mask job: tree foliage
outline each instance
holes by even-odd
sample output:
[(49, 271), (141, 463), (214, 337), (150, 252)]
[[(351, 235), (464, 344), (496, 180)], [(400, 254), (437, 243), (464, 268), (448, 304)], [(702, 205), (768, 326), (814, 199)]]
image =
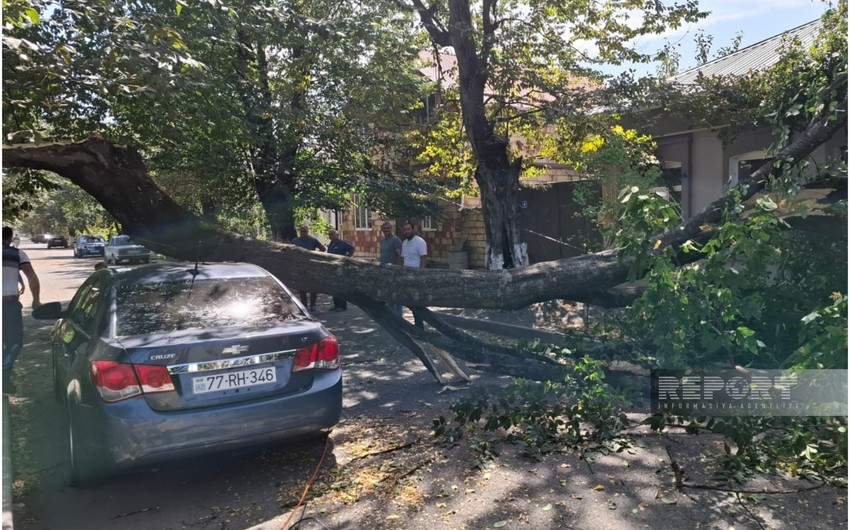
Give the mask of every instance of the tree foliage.
[[(144, 2), (102, 1), (87, 10), (70, 1), (57, 6), (37, 1), (15, 3), (5, 14), (4, 79), (11, 79), (4, 91), (4, 130), (18, 132), (9, 139), (20, 141), (41, 138), (80, 139), (96, 131), (112, 140), (139, 146), (149, 161), (150, 174), (182, 204), (213, 219), (222, 211), (251, 210), (251, 204), (260, 200), (274, 237), (289, 239), (294, 211), (301, 207), (341, 207), (352, 190), (380, 195), (396, 167), (377, 164), (374, 153), (387, 150), (399, 130), (411, 124), (410, 111), (420, 103), (420, 79), (412, 65), (420, 48), (408, 16), (393, 9), (392, 3), (287, 2), (262, 5), (238, 0), (206, 2)], [(405, 178), (395, 178), (396, 187), (403, 187)]]
[(623, 0), (601, 3), (587, 0), (528, 2), (451, 0), (428, 2), (411, 0), (436, 49), (452, 49), (457, 61), (458, 100), (451, 103), (460, 109), (462, 126), (475, 161), (474, 174), (482, 199), (487, 240), (486, 263), (490, 269), (526, 265), (528, 258), (519, 230), (516, 196), (524, 161), (520, 153), (512, 150), (511, 136), (518, 133), (530, 139), (547, 123), (547, 116), (576, 112), (583, 109), (591, 87), (599, 84), (600, 75), (593, 71), (593, 65), (625, 61), (648, 61), (649, 57), (638, 52), (629, 44), (637, 37), (677, 27), (684, 22), (698, 20), (702, 15), (694, 2), (670, 3)]
[[(702, 227), (707, 237), (688, 241), (681, 247), (654, 249), (638, 244), (645, 235), (669, 225), (673, 205), (667, 199), (633, 189), (623, 196), (626, 211), (617, 228), (617, 246), (636, 257), (636, 275), (646, 271), (648, 290), (634, 305), (630, 313), (633, 334), (641, 338), (664, 366), (727, 366), (735, 364), (765, 368), (846, 368), (847, 335), (846, 330), (847, 256), (846, 195), (830, 205), (815, 205), (799, 200), (798, 193), (810, 181), (825, 181), (846, 191), (846, 160), (812, 172), (807, 158), (783, 158), (768, 166), (767, 194), (744, 202), (739, 197), (748, 191), (746, 186), (729, 191), (730, 201), (719, 224)], [(750, 123), (737, 121), (739, 127), (755, 123), (770, 124), (777, 139), (772, 152), (777, 153), (813, 123), (843, 120), (842, 102), (847, 96), (846, 3), (824, 16), (822, 34), (809, 50), (791, 42), (778, 64), (764, 72), (752, 75), (733, 87), (741, 94), (714, 109), (729, 111), (746, 98), (759, 98), (761, 105), (750, 105)], [(717, 91), (722, 81), (714, 79), (701, 83), (707, 93), (687, 93), (683, 98), (689, 102), (703, 98), (703, 104), (716, 102), (730, 87)], [(683, 266), (688, 254), (702, 257), (698, 262)]]

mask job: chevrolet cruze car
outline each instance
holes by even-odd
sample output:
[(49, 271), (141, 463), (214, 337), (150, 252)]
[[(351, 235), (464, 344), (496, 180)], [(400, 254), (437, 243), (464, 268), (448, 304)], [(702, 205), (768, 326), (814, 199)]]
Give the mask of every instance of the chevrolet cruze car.
[(342, 408), (342, 377), (337, 339), (315, 320), (280, 281), (259, 266), (244, 263), (188, 264), (164, 264), (96, 271), (82, 284), (65, 311), (57, 301), (37, 308), (32, 316), (42, 319), (58, 318), (51, 333), (54, 391), (68, 411), (72, 485), (83, 486), (98, 483), (120, 469), (325, 433), (339, 421)]

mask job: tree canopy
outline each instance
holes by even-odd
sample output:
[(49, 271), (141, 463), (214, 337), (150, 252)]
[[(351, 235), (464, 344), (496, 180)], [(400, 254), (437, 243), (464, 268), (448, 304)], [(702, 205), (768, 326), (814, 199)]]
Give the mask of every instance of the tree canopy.
[(409, 125), (423, 92), (422, 80), (413, 67), (422, 41), (415, 37), (409, 16), (380, 1), (357, 6), (335, 2), (254, 3), (234, 1), (190, 3), (109, 1), (87, 9), (71, 1), (59, 5), (37, 1), (12, 3), (4, 13), (4, 129), (18, 138), (82, 139), (95, 132), (116, 142), (136, 145), (148, 161), (149, 173), (185, 207), (214, 219), (229, 208), (247, 208), (259, 198), (274, 238), (288, 241), (294, 234), (293, 213), (298, 207), (339, 208), (351, 189), (373, 190), (376, 197), (394, 180), (393, 167), (379, 163), (374, 153), (387, 150), (399, 128)]

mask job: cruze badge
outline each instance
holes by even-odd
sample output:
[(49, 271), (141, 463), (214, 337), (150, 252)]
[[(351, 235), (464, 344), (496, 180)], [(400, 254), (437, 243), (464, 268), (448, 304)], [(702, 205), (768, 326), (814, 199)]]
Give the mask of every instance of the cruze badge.
[(248, 351), (248, 346), (238, 345), (234, 345), (223, 349), (222, 354), (230, 354), (235, 355), (243, 353)]

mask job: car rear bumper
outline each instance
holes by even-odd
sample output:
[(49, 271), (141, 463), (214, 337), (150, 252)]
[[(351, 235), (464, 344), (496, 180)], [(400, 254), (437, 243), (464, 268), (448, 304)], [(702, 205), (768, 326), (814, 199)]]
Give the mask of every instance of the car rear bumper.
[(338, 423), (342, 409), (342, 380), (341, 370), (317, 372), (311, 388), (297, 395), (240, 403), (235, 405), (171, 412), (153, 412), (142, 397), (135, 398), (101, 407), (80, 407), (73, 414), (93, 432), (98, 432), (97, 439), (86, 440), (92, 445), (89, 449), (107, 457), (114, 467), (121, 468), (153, 464), (177, 459), (261, 445), (271, 442), (302, 437), (328, 430)]

